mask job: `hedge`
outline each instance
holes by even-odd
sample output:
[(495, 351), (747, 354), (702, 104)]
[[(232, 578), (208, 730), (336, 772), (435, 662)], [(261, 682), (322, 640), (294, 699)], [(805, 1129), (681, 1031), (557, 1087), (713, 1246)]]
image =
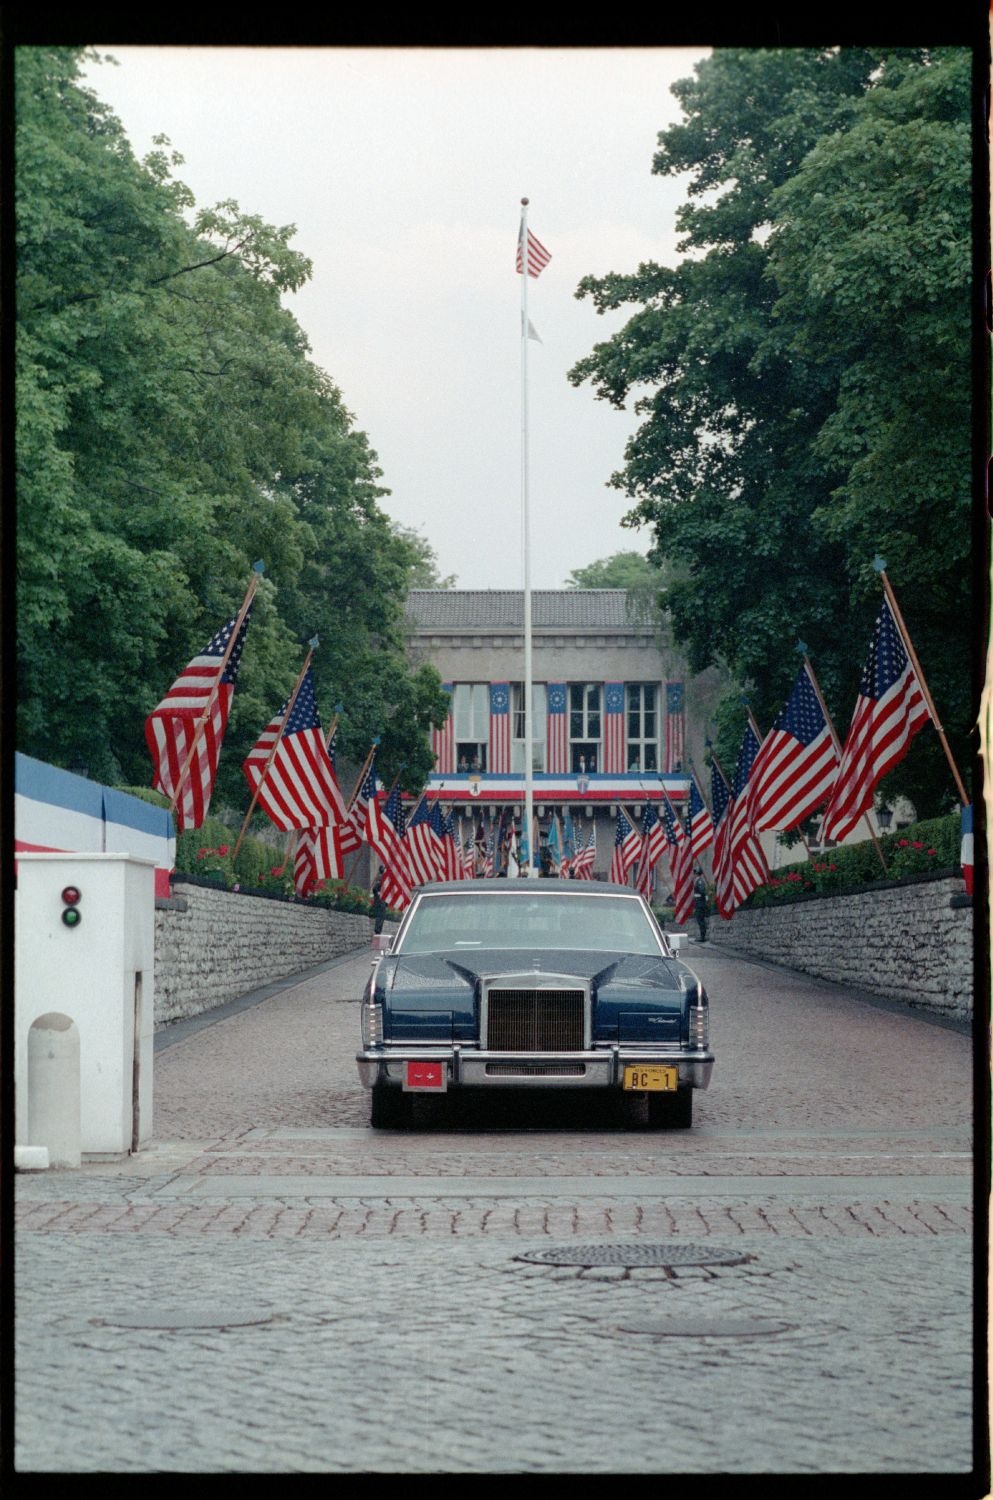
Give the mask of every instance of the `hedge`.
[[(306, 899), (295, 896), (292, 864), (267, 841), (247, 834), (242, 841), (235, 859), (231, 856), (241, 830), (234, 830), (220, 819), (208, 816), (199, 828), (177, 834), (175, 868), (178, 873), (209, 878), (231, 890), (261, 892), (345, 912), (370, 915), (371, 899), (366, 891), (339, 880), (326, 882)], [(148, 787), (125, 787), (116, 789), (167, 809), (170, 801), (162, 794)]]

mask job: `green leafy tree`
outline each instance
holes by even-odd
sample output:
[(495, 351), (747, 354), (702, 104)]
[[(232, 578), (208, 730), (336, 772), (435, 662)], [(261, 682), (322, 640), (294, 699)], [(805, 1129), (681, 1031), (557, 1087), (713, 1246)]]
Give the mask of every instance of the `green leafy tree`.
[(290, 691), (312, 635), (322, 640), (314, 662), (320, 707), (343, 701), (342, 740), (358, 754), (383, 726), (368, 722), (385, 696), (394, 710), (383, 754), (419, 766), (429, 754), (426, 731), (448, 708), (436, 674), (407, 672), (403, 647), (403, 604), (416, 558), (379, 507), (381, 470), (365, 435), (354, 428), (335, 383), (310, 360), (306, 336), (280, 300), (310, 276), (310, 262), (291, 246), (293, 226), (273, 227), (229, 201), (200, 210), (173, 171), (181, 162), (162, 137), (143, 163), (135, 159), (119, 122), (80, 80), (81, 48), (24, 47), (16, 51), (17, 252), (18, 734), (21, 748), (61, 765), (82, 757), (101, 779), (139, 783), (150, 776), (142, 722), (185, 663), (240, 605), (254, 559), (266, 560), (218, 774), (218, 800), (247, 805), (240, 759)]
[(441, 575), (438, 568), (438, 559), (434, 548), (420, 530), (394, 524), (393, 531), (411, 549), (412, 561), (408, 587), (415, 589), (455, 589), (457, 582), (456, 575)]
[[(576, 365), (569, 376), (621, 408), (631, 397), (642, 420), (611, 483), (635, 501), (624, 522), (652, 528), (651, 561), (679, 566), (665, 596), (676, 639), (685, 644), (693, 670), (721, 659), (745, 685), (761, 728), (780, 710), (796, 670), (793, 642), (803, 636), (844, 736), (881, 594), (872, 556), (882, 552), (961, 765), (969, 761), (970, 689), (963, 623), (969, 616), (969, 501), (970, 54), (960, 50), (841, 49), (718, 50), (675, 88), (685, 119), (661, 133), (653, 170), (660, 175), (690, 174), (688, 198), (677, 216), (686, 257), (674, 268), (648, 263), (632, 274), (583, 279), (577, 292), (602, 312), (633, 303), (637, 308), (623, 329)], [(927, 730), (887, 782), (924, 812), (936, 811), (954, 795), (935, 735)], [(740, 706), (729, 700), (717, 743), (730, 772), (743, 720)]]

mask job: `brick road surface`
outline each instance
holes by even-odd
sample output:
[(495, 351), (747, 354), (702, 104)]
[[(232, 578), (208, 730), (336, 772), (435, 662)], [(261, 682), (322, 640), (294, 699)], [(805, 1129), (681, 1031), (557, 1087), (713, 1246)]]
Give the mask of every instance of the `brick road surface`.
[[(20, 1472), (123, 1472), (836, 1473), (957, 1474), (971, 1494), (973, 1423), (971, 1038), (963, 1032), (716, 949), (691, 947), (688, 956), (711, 992), (715, 1075), (690, 1132), (627, 1132), (611, 1112), (575, 1095), (520, 1112), (508, 1095), (475, 1110), (427, 1109), (408, 1133), (372, 1132), (353, 1063), (367, 954), (335, 963), (260, 1000), (168, 1029), (157, 1037), (153, 1146), (134, 1157), (16, 1179), (16, 1466)], [(527, 1251), (661, 1243), (730, 1249), (747, 1256), (739, 1265), (638, 1269), (527, 1264)]]

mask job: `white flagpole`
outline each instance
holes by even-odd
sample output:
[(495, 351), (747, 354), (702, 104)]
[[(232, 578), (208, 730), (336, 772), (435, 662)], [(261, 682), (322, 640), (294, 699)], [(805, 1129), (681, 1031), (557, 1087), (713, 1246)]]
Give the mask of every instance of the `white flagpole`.
[(532, 629), (530, 575), (528, 480), (528, 398), (527, 365), (528, 325), (527, 298), (529, 274), (529, 253), (527, 223), (528, 198), (521, 198), (522, 210), (520, 231), (522, 261), (521, 282), (522, 456), (522, 501), (524, 632), (525, 806), (524, 827), (529, 831), (527, 867), (524, 873), (530, 878), (534, 872), (534, 851), (530, 835), (533, 825), (532, 714)]

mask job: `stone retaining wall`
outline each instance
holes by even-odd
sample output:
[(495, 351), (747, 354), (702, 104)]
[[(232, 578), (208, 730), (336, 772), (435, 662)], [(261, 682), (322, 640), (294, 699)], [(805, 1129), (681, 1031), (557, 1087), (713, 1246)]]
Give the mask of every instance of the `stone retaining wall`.
[(708, 938), (716, 944), (836, 982), (849, 985), (957, 1019), (971, 1019), (973, 1012), (974, 972), (973, 915), (961, 878), (926, 879), (846, 895), (822, 894), (788, 904), (738, 911), (728, 922), (713, 914), (709, 921)]
[(172, 898), (155, 903), (155, 1024), (188, 1018), (269, 983), (371, 943), (372, 920), (368, 917), (177, 881)]

